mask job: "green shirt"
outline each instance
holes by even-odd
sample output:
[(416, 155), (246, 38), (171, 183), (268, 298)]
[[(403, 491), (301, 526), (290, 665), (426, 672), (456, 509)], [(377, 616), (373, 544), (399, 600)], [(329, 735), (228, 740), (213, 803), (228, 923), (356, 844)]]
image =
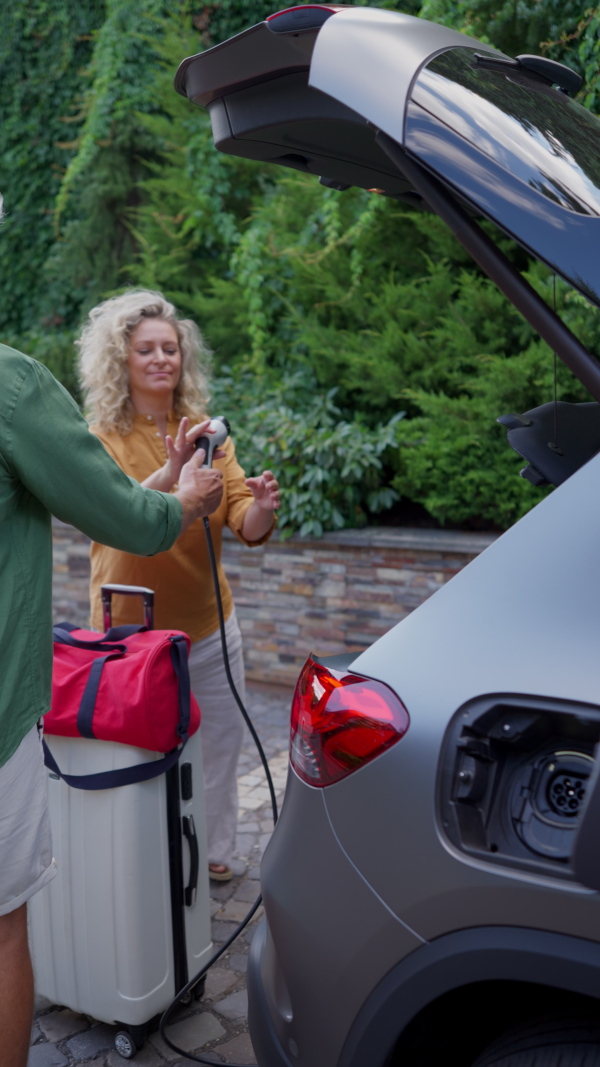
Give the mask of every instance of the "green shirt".
[(175, 497), (144, 488), (122, 472), (87, 426), (72, 398), (44, 366), (14, 350), (0, 344), (0, 767), (5, 763), (40, 716), (49, 709), (51, 693), (52, 648), (52, 551), (51, 514), (79, 528), (92, 539), (133, 554), (150, 555), (171, 548), (181, 529), (181, 505)]

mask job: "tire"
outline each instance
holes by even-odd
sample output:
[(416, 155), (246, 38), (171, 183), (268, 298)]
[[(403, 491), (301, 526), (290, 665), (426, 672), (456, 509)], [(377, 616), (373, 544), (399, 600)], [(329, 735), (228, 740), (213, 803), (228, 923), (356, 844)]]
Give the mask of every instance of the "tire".
[(125, 1059), (133, 1059), (137, 1051), (137, 1047), (133, 1037), (126, 1031), (122, 1030), (117, 1032), (114, 1039), (115, 1049), (120, 1056)]
[(494, 1042), (475, 1060), (473, 1067), (600, 1067), (600, 1020), (588, 1019), (549, 1017), (524, 1024), (504, 1034)]

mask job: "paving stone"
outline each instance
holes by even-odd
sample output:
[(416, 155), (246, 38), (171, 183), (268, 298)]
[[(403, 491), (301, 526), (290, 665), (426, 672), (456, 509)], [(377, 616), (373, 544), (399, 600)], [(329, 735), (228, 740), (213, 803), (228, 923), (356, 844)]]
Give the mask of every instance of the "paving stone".
[(56, 1045), (48, 1043), (41, 1043), (30, 1048), (29, 1055), (27, 1062), (27, 1067), (67, 1067), (68, 1061), (66, 1057), (57, 1049)]
[(211, 880), (210, 885), (210, 896), (212, 900), (225, 901), (232, 895), (236, 887), (236, 883), (232, 881), (225, 883), (219, 883)]
[(247, 1017), (248, 1001), (246, 989), (231, 994), (227, 997), (215, 1004), (215, 1010), (224, 1017), (231, 1020), (245, 1019)]
[(245, 919), (248, 912), (250, 910), (248, 904), (238, 900), (228, 900), (218, 915), (218, 921), (228, 920), (238, 923)]
[(85, 1032), (77, 1035), (67, 1042), (67, 1047), (74, 1058), (81, 1060), (95, 1058), (100, 1052), (110, 1050), (113, 1046), (115, 1029), (104, 1024), (100, 1024)]
[[(147, 1041), (143, 1048), (136, 1053), (135, 1058), (135, 1067), (163, 1067), (164, 1061), (154, 1047)], [(124, 1067), (125, 1061), (114, 1048), (105, 1060), (105, 1067)], [(95, 1061), (95, 1067), (99, 1062)]]
[(257, 835), (244, 833), (238, 833), (236, 839), (236, 852), (241, 855), (248, 855), (257, 843), (258, 840)]
[(258, 834), (263, 829), (263, 825), (255, 821), (248, 821), (243, 813), (238, 819), (238, 824), (241, 832), (246, 833)]
[(38, 1021), (41, 1029), (46, 1038), (50, 1041), (58, 1042), (90, 1028), (90, 1024), (87, 1018), (68, 1009), (53, 1011), (40, 1017)]
[(236, 888), (234, 895), (234, 900), (252, 903), (256, 900), (260, 893), (260, 884), (255, 881), (245, 880)]
[(38, 1023), (34, 1023), (31, 1030), (30, 1041), (30, 1045), (35, 1044), (42, 1036), (40, 1028)]
[(248, 880), (260, 880), (260, 865), (256, 865), (249, 869), (247, 875)]
[(256, 1064), (257, 1062), (248, 1032), (238, 1035), (229, 1041), (218, 1046), (218, 1053), (228, 1062), (250, 1064)]
[(206, 979), (206, 995), (212, 999), (218, 997), (233, 985), (236, 979), (227, 968), (215, 966), (209, 970)]
[(247, 970), (248, 960), (248, 956), (239, 952), (232, 954), (229, 958), (228, 963), (231, 968), (236, 971), (245, 974)]
[(219, 921), (214, 921), (212, 924), (212, 933), (213, 941), (218, 944), (222, 944), (226, 940), (233, 934), (236, 929), (238, 924), (233, 922)]
[[(169, 1039), (176, 1045), (186, 1051), (199, 1050), (206, 1043), (217, 1040), (226, 1033), (225, 1029), (211, 1012), (203, 1012), (186, 1017), (168, 1028)], [(179, 1059), (179, 1054), (170, 1049), (162, 1039), (159, 1033), (155, 1032), (149, 1035), (149, 1042), (170, 1064)]]

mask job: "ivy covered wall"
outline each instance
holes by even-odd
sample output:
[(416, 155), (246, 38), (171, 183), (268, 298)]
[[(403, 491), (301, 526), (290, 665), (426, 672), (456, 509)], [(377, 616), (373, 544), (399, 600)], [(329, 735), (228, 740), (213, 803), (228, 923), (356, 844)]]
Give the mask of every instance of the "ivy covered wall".
[[(281, 523), (308, 532), (371, 521), (412, 519), (476, 527), (506, 527), (540, 498), (541, 492), (518, 478), (519, 460), (508, 448), (495, 416), (549, 400), (553, 389), (553, 355), (471, 262), (438, 220), (363, 191), (332, 192), (305, 175), (220, 155), (214, 149), (207, 115), (173, 92), (172, 77), (180, 60), (258, 21), (274, 9), (264, 0), (223, 0), (204, 5), (180, 0), (17, 0), (0, 11), (0, 185), (7, 213), (0, 235), (0, 338), (45, 361), (77, 396), (73, 341), (84, 315), (97, 301), (128, 285), (160, 288), (201, 325), (214, 352), (214, 404), (233, 415), (238, 445), (248, 469), (260, 468), (265, 458), (282, 473), (286, 494)], [(600, 8), (583, 9), (573, 0), (404, 0), (383, 0), (385, 5), (439, 21), (489, 41), (509, 53), (536, 52), (566, 62), (584, 75), (581, 103), (599, 110)], [(592, 350), (600, 349), (598, 311), (562, 284), (556, 284), (558, 312)], [(554, 281), (547, 271), (502, 239), (504, 249), (549, 302), (554, 300)], [(559, 366), (559, 397), (585, 399), (580, 385)]]

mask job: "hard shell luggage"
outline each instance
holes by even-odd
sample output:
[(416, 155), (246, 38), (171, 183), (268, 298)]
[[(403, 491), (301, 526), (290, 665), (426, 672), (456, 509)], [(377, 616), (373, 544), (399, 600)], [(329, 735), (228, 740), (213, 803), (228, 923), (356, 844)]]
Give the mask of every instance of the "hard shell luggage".
[[(175, 995), (209, 958), (211, 949), (208, 876), (200, 731), (189, 739), (180, 761), (164, 774), (144, 782), (95, 791), (72, 788), (49, 771), (49, 806), (58, 876), (29, 902), (30, 937), (37, 992), (55, 1003), (119, 1027), (114, 1044), (124, 1058), (131, 1058), (144, 1041), (148, 1024), (165, 1009)], [(109, 741), (55, 736), (46, 739), (62, 773), (75, 775), (99, 773), (161, 758), (160, 754)], [(110, 592), (142, 593), (138, 588), (103, 587)], [(146, 621), (152, 624), (149, 590), (146, 594)]]

